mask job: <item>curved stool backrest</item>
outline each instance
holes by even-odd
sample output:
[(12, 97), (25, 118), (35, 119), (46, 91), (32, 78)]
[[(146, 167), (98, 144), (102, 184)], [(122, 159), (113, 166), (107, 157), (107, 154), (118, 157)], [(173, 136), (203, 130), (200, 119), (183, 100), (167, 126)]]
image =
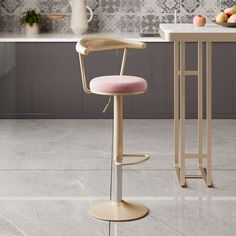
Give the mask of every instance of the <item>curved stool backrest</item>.
[(83, 38), (79, 40), (76, 46), (76, 48), (77, 52), (83, 55), (87, 55), (91, 52), (98, 51), (110, 50), (115, 49), (126, 49), (130, 48), (137, 49), (144, 49), (146, 48), (146, 44), (141, 42), (136, 42), (131, 40), (127, 40), (119, 38), (98, 36), (89, 36)]
[(105, 36), (89, 36), (81, 39), (77, 42), (76, 46), (76, 50), (79, 54), (82, 82), (83, 88), (86, 93), (91, 94), (91, 92), (87, 85), (84, 62), (83, 59), (83, 55), (87, 55), (91, 52), (102, 51), (118, 49), (124, 49), (123, 57), (121, 66), (120, 75), (123, 75), (125, 67), (126, 60), (127, 54), (127, 49), (145, 49), (146, 47), (146, 43), (133, 41), (134, 40), (128, 40), (120, 38), (117, 38)]

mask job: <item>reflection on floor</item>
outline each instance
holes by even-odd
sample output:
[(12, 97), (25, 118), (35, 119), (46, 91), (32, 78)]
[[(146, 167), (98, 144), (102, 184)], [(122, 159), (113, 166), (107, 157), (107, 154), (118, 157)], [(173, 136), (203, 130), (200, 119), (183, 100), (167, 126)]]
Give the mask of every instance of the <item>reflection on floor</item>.
[[(101, 200), (109, 199), (110, 180), (111, 136), (112, 120), (0, 120), (0, 236), (101, 236), (105, 235), (118, 236), (151, 236), (155, 235), (166, 236), (230, 236), (235, 235), (236, 229), (236, 133), (236, 120), (213, 120), (213, 168), (214, 188), (207, 188), (202, 180), (188, 180), (188, 188), (180, 188), (173, 167), (173, 120), (125, 120), (125, 152), (146, 152), (151, 154), (151, 160), (141, 165), (127, 168), (124, 172), (124, 191), (125, 199), (130, 199), (142, 202), (149, 206), (151, 210), (149, 216), (141, 220), (125, 223), (109, 223), (96, 220), (88, 216), (87, 210), (90, 203)], [(187, 124), (187, 146), (189, 150), (196, 150), (197, 136), (196, 122), (189, 120)], [(189, 171), (195, 171), (196, 163), (188, 163)]]

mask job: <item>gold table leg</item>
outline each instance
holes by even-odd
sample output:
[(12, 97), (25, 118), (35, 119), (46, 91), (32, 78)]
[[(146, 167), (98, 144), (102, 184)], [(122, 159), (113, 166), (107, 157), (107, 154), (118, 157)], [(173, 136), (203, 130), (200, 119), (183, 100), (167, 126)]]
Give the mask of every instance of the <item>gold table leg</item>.
[[(206, 115), (206, 141), (207, 153), (203, 153), (203, 114), (203, 42), (198, 42), (198, 71), (187, 71), (185, 68), (185, 42), (175, 42), (174, 45), (174, 127), (175, 135), (174, 133), (175, 147), (175, 167), (178, 178), (179, 178), (180, 186), (184, 187), (186, 184), (186, 179), (189, 178), (194, 179), (203, 178), (208, 186), (212, 186), (212, 164), (211, 160), (212, 152), (211, 134), (212, 112), (212, 46), (211, 42), (206, 42), (206, 69), (207, 73), (206, 77), (206, 106), (207, 110)], [(185, 150), (185, 93), (186, 93), (185, 89), (186, 75), (198, 75), (198, 153), (186, 153)], [(201, 175), (186, 175), (185, 170), (185, 160), (198, 158)], [(203, 158), (207, 159), (207, 168), (204, 167)]]
[(178, 171), (180, 167), (179, 162), (179, 42), (175, 42), (174, 45), (174, 143), (175, 161), (175, 166)]
[(207, 156), (207, 161), (206, 178), (204, 178), (208, 187), (212, 186), (212, 140), (212, 127), (211, 129), (212, 123), (212, 44), (211, 42), (207, 42), (206, 45), (206, 51), (207, 71), (207, 81), (206, 85), (207, 89), (207, 112), (206, 117), (207, 115), (207, 135), (206, 133), (207, 139), (207, 152), (208, 158)]

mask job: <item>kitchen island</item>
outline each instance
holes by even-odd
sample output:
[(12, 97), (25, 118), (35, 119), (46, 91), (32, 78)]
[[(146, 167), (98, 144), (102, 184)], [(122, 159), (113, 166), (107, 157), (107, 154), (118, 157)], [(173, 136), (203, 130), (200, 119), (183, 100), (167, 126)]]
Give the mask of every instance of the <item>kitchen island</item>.
[[(174, 108), (175, 142), (175, 166), (179, 181), (181, 186), (186, 186), (186, 178), (203, 178), (208, 186), (212, 186), (212, 137), (211, 133), (212, 113), (212, 74), (214, 70), (212, 67), (212, 61), (213, 57), (212, 52), (212, 43), (219, 42), (225, 42), (229, 43), (236, 42), (236, 28), (224, 27), (214, 24), (208, 24), (203, 27), (197, 27), (192, 24), (160, 24), (160, 32), (162, 37), (165, 41), (174, 43)], [(198, 86), (197, 90), (198, 96), (197, 104), (198, 110), (198, 151), (195, 153), (186, 153), (186, 127), (185, 123), (186, 113), (185, 109), (186, 105), (186, 76), (197, 76), (197, 80)], [(198, 61), (197, 69), (193, 70), (188, 70), (186, 67), (186, 43), (195, 41), (198, 45), (197, 53), (195, 54)], [(186, 165), (185, 163), (187, 159), (194, 159), (194, 158), (198, 159), (198, 165), (202, 175), (186, 175)], [(206, 152), (203, 151), (203, 108), (204, 104), (206, 109)], [(203, 104), (203, 95), (204, 83), (206, 90), (205, 101)], [(224, 72), (224, 63), (222, 63), (221, 68)], [(206, 159), (206, 167), (204, 167), (204, 159)], [(203, 72), (204, 68), (206, 72), (205, 76)], [(205, 42), (205, 51), (203, 50)], [(205, 62), (204, 59), (204, 51), (205, 53)]]

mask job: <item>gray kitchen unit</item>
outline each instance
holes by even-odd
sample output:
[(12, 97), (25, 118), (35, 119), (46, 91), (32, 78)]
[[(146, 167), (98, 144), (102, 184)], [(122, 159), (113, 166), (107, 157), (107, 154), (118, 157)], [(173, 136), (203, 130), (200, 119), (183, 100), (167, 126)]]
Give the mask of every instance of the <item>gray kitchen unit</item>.
[[(75, 50), (76, 42), (0, 42), (0, 118), (112, 118), (112, 105), (104, 115), (102, 111), (107, 102), (107, 98), (103, 96), (93, 95), (88, 95), (83, 93), (80, 75), (78, 55)], [(126, 74), (140, 76), (147, 79), (149, 87), (148, 92), (143, 95), (132, 97), (127, 97), (125, 105), (125, 118), (173, 118), (173, 44), (164, 42), (149, 42), (146, 50), (130, 50), (128, 57)], [(213, 118), (236, 118), (236, 45), (233, 43), (214, 43), (213, 49)], [(88, 79), (101, 75), (115, 74), (119, 73), (119, 69), (117, 65), (121, 59), (122, 52), (118, 50), (92, 54), (86, 58), (86, 66), (93, 69), (88, 70)], [(191, 76), (187, 81), (186, 91), (187, 95), (186, 109), (188, 118), (192, 118), (196, 117), (197, 111), (197, 81), (195, 76)], [(192, 69), (197, 68), (197, 60), (190, 56), (197, 50), (197, 45), (193, 43), (187, 45), (187, 68)]]

